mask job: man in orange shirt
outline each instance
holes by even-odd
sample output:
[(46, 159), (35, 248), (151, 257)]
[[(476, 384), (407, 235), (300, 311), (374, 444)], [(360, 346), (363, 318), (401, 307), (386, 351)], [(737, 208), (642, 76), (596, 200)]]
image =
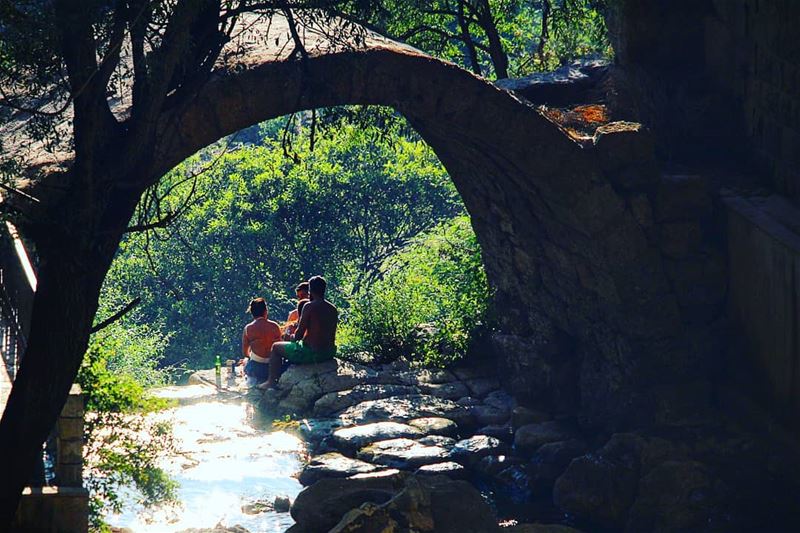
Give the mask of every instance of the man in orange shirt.
[(267, 304), (263, 298), (255, 298), (250, 303), (248, 309), (255, 319), (244, 327), (242, 338), (242, 356), (248, 359), (244, 371), (248, 378), (248, 385), (252, 386), (266, 381), (269, 375), (269, 359), (273, 343), (281, 340), (281, 331), (279, 326), (276, 322), (268, 320)]

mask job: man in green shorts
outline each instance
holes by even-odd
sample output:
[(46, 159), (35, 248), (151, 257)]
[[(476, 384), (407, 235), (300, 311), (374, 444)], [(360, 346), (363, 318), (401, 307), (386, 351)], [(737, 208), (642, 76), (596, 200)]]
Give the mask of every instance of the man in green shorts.
[(277, 383), (280, 373), (281, 366), (284, 360), (297, 364), (305, 364), (318, 363), (333, 359), (336, 353), (335, 337), (338, 320), (338, 311), (336, 307), (325, 299), (326, 281), (320, 276), (314, 276), (309, 281), (310, 300), (303, 308), (297, 328), (294, 335), (294, 341), (286, 342), (277, 342), (273, 344), (269, 362), (270, 366), (269, 378), (262, 387), (274, 387)]

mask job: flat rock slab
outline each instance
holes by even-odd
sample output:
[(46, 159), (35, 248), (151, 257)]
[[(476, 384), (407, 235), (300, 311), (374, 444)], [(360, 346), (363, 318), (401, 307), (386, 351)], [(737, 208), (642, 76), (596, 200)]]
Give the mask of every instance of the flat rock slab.
[(373, 463), (404, 470), (417, 468), (424, 465), (447, 461), (450, 456), (450, 451), (443, 447), (426, 445), (414, 440), (403, 438), (377, 442), (360, 450), (357, 455), (359, 459)]
[(388, 421), (338, 429), (334, 432), (332, 437), (333, 445), (343, 450), (354, 451), (373, 443), (379, 441), (401, 438), (413, 438), (420, 437), (424, 435), (420, 430), (410, 425)]
[(323, 374), (338, 373), (338, 361), (332, 360), (317, 364), (297, 365), (292, 365), (280, 376), (279, 383), (281, 387), (291, 387), (304, 381), (320, 378)]
[(452, 458), (460, 463), (469, 464), (473, 464), (485, 456), (504, 454), (507, 450), (507, 445), (497, 438), (484, 435), (476, 435), (471, 437), (457, 442), (451, 451)]
[(429, 446), (438, 446), (443, 448), (450, 449), (456, 444), (456, 440), (454, 438), (437, 435), (429, 435), (416, 440), (421, 444)]
[(416, 472), (417, 475), (444, 475), (449, 477), (452, 479), (465, 479), (467, 476), (467, 471), (462, 465), (456, 462), (449, 461), (447, 462), (437, 463), (421, 466)]
[(456, 423), (449, 419), (440, 417), (424, 417), (411, 420), (407, 424), (418, 429), (425, 435), (439, 435), (448, 437), (452, 437), (456, 435), (458, 431), (458, 427)]
[(302, 471), (298, 479), (301, 484), (306, 486), (310, 485), (323, 478), (344, 478), (359, 474), (369, 474), (383, 469), (382, 467), (360, 460), (350, 458), (335, 452), (330, 452), (314, 457), (311, 461)]
[(331, 415), (352, 406), (365, 401), (380, 399), (393, 396), (418, 394), (420, 391), (415, 387), (406, 385), (366, 384), (360, 384), (348, 390), (330, 392), (323, 395), (314, 403), (313, 414), (317, 416), (324, 415)]
[(404, 395), (360, 403), (345, 410), (338, 416), (345, 426), (357, 425), (386, 420), (405, 422), (416, 418), (431, 417), (449, 418), (459, 425), (469, 426), (473, 421), (472, 416), (467, 409), (451, 401), (428, 395)]
[(418, 386), (421, 392), (442, 398), (452, 400), (456, 400), (466, 395), (470, 395), (470, 391), (462, 382), (451, 382), (449, 383), (420, 383)]

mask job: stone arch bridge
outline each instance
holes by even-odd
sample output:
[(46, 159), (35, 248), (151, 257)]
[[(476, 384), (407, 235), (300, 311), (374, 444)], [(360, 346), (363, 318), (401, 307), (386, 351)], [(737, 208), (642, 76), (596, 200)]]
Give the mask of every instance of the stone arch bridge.
[(691, 256), (692, 240), (710, 214), (711, 202), (703, 184), (686, 177), (663, 177), (658, 171), (652, 138), (636, 123), (616, 123), (601, 128), (594, 138), (578, 142), (524, 98), (497, 87), (457, 67), (403, 47), (383, 44), (364, 50), (337, 52), (290, 62), (250, 58), (219, 72), (190, 105), (165, 118), (158, 158), (163, 172), (196, 150), (249, 125), (301, 110), (347, 104), (389, 105), (404, 115), (432, 148), (448, 170), (467, 207), (481, 245), (488, 276), (503, 312), (502, 334), (496, 335), (493, 343), (511, 377), (511, 388), (523, 400), (548, 402), (560, 409), (581, 413), (588, 424), (627, 425), (656, 415), (669, 417), (675, 388), (698, 384), (707, 352), (715, 349), (711, 325), (721, 311), (722, 291), (713, 298), (692, 293), (691, 282), (682, 270), (704, 268), (690, 259), (676, 268), (675, 256)]

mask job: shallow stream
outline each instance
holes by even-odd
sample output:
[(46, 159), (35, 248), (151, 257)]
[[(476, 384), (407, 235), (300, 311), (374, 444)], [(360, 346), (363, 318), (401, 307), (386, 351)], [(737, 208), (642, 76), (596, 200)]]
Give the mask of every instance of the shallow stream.
[(178, 399), (182, 405), (158, 415), (168, 417), (173, 423), (178, 453), (165, 458), (162, 465), (180, 485), (178, 492), (180, 505), (146, 509), (137, 504), (133, 493), (124, 494), (125, 504), (122, 514), (108, 516), (107, 520), (112, 526), (129, 529), (137, 533), (169, 533), (191, 528), (211, 528), (218, 524), (228, 527), (239, 525), (254, 533), (284, 531), (294, 523), (289, 514), (276, 512), (270, 509), (254, 514), (251, 505), (266, 502), (269, 509), (276, 496), (288, 496), (292, 501), (302, 488), (293, 475), (300, 470), (304, 443), (296, 437), (281, 431), (271, 431), (268, 420), (263, 419), (253, 404), (236, 392), (218, 392), (208, 385), (189, 385), (165, 388), (158, 395)]

